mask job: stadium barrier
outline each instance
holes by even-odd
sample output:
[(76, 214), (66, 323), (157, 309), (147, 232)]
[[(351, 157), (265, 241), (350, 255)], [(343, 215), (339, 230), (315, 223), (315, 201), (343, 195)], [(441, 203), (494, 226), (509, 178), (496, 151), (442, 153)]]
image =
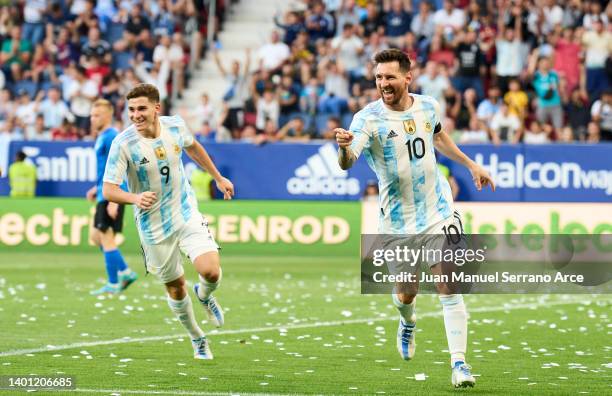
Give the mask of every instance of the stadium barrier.
[[(240, 255), (326, 256), (345, 256), (357, 253), (359, 249), (361, 208), (358, 202), (332, 202), (323, 204), (318, 202), (240, 201), (212, 201), (201, 205), (200, 210), (207, 218), (210, 228), (221, 248), (231, 254)], [(84, 199), (62, 198), (44, 198), (22, 199), (1, 197), (0, 202), (0, 249), (19, 251), (51, 251), (92, 252), (95, 248), (88, 238), (88, 229), (91, 225), (95, 206)], [(127, 205), (125, 215), (123, 233), (116, 239), (125, 253), (140, 254), (140, 243), (135, 226), (132, 207)]]
[[(479, 192), (474, 188), (469, 172), (459, 165), (441, 157), (441, 162), (447, 165), (460, 186), (459, 201), (548, 202), (610, 202), (612, 198), (612, 168), (608, 160), (612, 153), (612, 144), (601, 143), (596, 145), (573, 144), (539, 145), (465, 145), (461, 148), (472, 158), (490, 171), (497, 183), (497, 192), (486, 190)], [(306, 144), (269, 144), (260, 146), (244, 143), (205, 143), (222, 173), (235, 182), (237, 199), (288, 200), (356, 201), (360, 198), (368, 181), (376, 178), (363, 159), (347, 172), (341, 170), (337, 164), (336, 144), (330, 142)], [(38, 169), (37, 196), (82, 197), (95, 182), (96, 166), (92, 142), (36, 142), (14, 141), (7, 144), (0, 144), (0, 168), (4, 169), (19, 150), (23, 150)], [(0, 195), (8, 195), (9, 189), (5, 171), (0, 179)], [(188, 175), (196, 165), (185, 155), (184, 162)]]
[[(359, 253), (360, 235), (377, 233), (379, 207), (376, 202), (244, 201), (213, 201), (202, 204), (199, 209), (207, 218), (212, 232), (225, 253), (239, 255), (327, 256), (355, 256)], [(84, 199), (56, 198), (12, 199), (0, 197), (0, 249), (12, 251), (52, 251), (91, 252), (95, 249), (88, 239), (88, 229), (91, 223), (94, 205)], [(612, 205), (599, 203), (457, 203), (456, 207), (461, 213), (465, 232), (470, 234), (612, 234)], [(129, 205), (126, 209), (123, 234), (117, 236), (124, 252), (135, 254), (140, 253), (139, 241), (132, 216), (132, 209)]]

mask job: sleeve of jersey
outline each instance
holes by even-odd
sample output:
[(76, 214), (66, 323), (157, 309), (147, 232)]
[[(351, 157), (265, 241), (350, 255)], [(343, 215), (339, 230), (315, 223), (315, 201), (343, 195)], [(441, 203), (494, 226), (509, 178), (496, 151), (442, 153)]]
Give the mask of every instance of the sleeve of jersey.
[(182, 143), (182, 147), (185, 148), (185, 147), (189, 147), (193, 144), (194, 140), (194, 136), (193, 135), (189, 129), (185, 121), (181, 118), (180, 117), (181, 128), (180, 126), (180, 131)]
[(364, 149), (369, 149), (371, 145), (372, 141), (372, 132), (367, 129), (367, 122), (365, 117), (361, 113), (357, 113), (354, 117), (349, 128), (349, 131), (352, 132), (354, 137), (352, 142), (350, 148), (356, 158), (359, 158)]
[(434, 127), (433, 132), (434, 134), (438, 133), (442, 131), (441, 119), (440, 114), (441, 116), (441, 110), (440, 105), (438, 101), (434, 99), (433, 102), (434, 112), (433, 119), (433, 123)]
[(114, 140), (111, 145), (111, 146), (105, 170), (103, 181), (114, 184), (120, 185), (123, 183), (124, 179), (127, 169), (127, 160), (126, 156), (121, 149), (121, 145)]

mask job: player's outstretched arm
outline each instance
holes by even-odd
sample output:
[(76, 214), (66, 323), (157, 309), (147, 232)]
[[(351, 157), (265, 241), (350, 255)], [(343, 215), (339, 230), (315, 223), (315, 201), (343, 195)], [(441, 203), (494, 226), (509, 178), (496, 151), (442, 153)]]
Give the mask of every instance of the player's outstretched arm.
[(198, 141), (194, 140), (192, 144), (184, 149), (189, 156), (189, 157), (212, 176), (216, 183), (217, 187), (224, 195), (224, 200), (230, 200), (234, 195), (234, 187), (230, 180), (222, 176), (214, 164), (212, 160), (202, 145)]
[(138, 194), (130, 193), (123, 190), (116, 184), (105, 182), (103, 184), (103, 195), (106, 200), (119, 204), (134, 204), (139, 208), (145, 210), (150, 209), (157, 199), (155, 193), (148, 191)]
[(444, 131), (434, 134), (434, 145), (437, 150), (450, 159), (465, 166), (471, 173), (476, 188), (480, 191), (483, 186), (490, 185), (492, 190), (495, 191), (495, 184), (488, 172), (483, 168), (472, 160), (464, 153), (460, 150), (451, 138)]
[(349, 169), (353, 165), (355, 161), (355, 157), (350, 149), (350, 146), (353, 140), (354, 136), (352, 132), (345, 130), (341, 128), (335, 128), (334, 131), (339, 148), (339, 156), (338, 160), (340, 168), (344, 170)]

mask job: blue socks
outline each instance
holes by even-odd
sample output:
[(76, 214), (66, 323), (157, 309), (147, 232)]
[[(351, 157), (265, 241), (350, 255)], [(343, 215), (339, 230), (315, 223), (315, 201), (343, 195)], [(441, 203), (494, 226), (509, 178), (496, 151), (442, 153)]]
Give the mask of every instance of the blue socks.
[(110, 251), (105, 251), (104, 255), (108, 280), (110, 284), (118, 284), (118, 271), (123, 271), (127, 269), (127, 265), (118, 249)]

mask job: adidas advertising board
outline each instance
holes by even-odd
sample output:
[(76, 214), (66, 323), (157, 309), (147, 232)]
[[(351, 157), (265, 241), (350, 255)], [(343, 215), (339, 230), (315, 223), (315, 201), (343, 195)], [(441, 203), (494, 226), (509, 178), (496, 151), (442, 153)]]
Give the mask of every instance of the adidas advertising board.
[[(491, 173), (497, 183), (497, 191), (493, 193), (487, 189), (477, 192), (473, 185), (469, 172), (463, 167), (441, 157), (439, 161), (448, 166), (460, 187), (459, 201), (495, 201), (584, 202), (610, 202), (612, 195), (612, 168), (608, 162), (612, 149), (612, 145), (602, 143), (597, 145), (570, 144), (564, 145), (462, 145), (462, 150)], [(368, 181), (376, 178), (363, 157), (349, 170), (344, 172), (337, 164), (337, 146), (333, 143), (288, 144), (283, 143), (260, 145), (237, 143), (204, 143), (220, 170), (232, 180), (236, 187), (236, 199), (307, 200), (359, 200)], [(11, 141), (3, 151), (4, 162), (12, 162), (18, 150), (24, 150), (32, 163), (36, 164), (38, 176), (37, 195), (82, 197), (95, 181), (95, 155), (92, 142), (29, 142)], [(9, 195), (7, 172), (3, 172), (0, 182), (0, 195)], [(185, 168), (188, 174), (196, 165), (184, 154)]]
[(358, 195), (360, 192), (360, 184), (358, 179), (353, 177), (348, 177), (348, 173), (340, 168), (338, 164), (338, 155), (335, 145), (329, 143), (320, 147), (317, 153), (308, 157), (305, 164), (298, 167), (295, 171), (295, 176), (289, 179), (287, 183), (287, 191), (293, 195), (301, 194), (324, 195)]

